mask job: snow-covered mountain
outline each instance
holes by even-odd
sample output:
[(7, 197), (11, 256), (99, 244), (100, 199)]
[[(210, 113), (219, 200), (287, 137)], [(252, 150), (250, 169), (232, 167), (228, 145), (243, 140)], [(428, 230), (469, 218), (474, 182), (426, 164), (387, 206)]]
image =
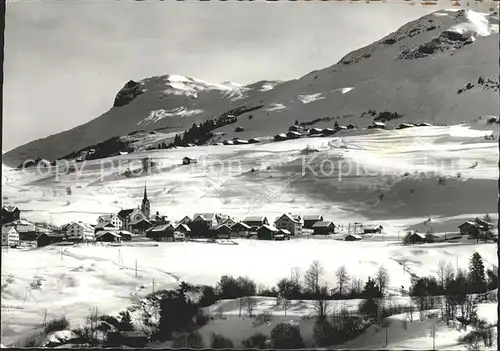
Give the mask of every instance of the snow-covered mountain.
[[(386, 122), (390, 125), (403, 122), (420, 121), (448, 124), (471, 120), (483, 115), (498, 115), (499, 98), (498, 43), (498, 15), (475, 12), (471, 10), (442, 10), (409, 23), (375, 43), (350, 53), (332, 66), (312, 72), (296, 80), (284, 81), (262, 81), (244, 86), (229, 82), (215, 84), (184, 76), (174, 75), (147, 78), (137, 82), (129, 81), (116, 96), (113, 107), (101, 116), (83, 125), (67, 131), (34, 141), (3, 154), (3, 162), (14, 167), (24, 160), (40, 157), (52, 160), (110, 138), (142, 130), (148, 132), (159, 130), (171, 136), (187, 129), (194, 123), (198, 123), (226, 114), (235, 114), (239, 120), (235, 123), (219, 128), (214, 132), (226, 133), (224, 138), (231, 138), (237, 135), (242, 138), (265, 136), (285, 131), (297, 120), (303, 122), (329, 117), (316, 123), (317, 127), (331, 127), (336, 119), (342, 124), (356, 123), (360, 128), (372, 123), (374, 116), (367, 111), (396, 112), (403, 117)], [(243, 131), (235, 133), (235, 127), (241, 127)]]

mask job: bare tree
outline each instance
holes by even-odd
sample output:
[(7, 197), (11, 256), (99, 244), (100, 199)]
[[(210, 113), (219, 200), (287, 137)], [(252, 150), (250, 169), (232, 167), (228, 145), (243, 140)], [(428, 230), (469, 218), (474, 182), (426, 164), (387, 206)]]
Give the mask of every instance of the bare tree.
[(347, 287), (350, 279), (348, 272), (344, 265), (342, 265), (342, 266), (338, 268), (335, 274), (336, 274), (337, 282), (339, 288), (339, 292), (340, 296), (342, 296), (344, 291), (344, 287)]
[(287, 316), (287, 311), (291, 305), (291, 301), (286, 297), (282, 297), (280, 300), (280, 306), (283, 307), (284, 311), (284, 315)]
[(350, 294), (354, 296), (361, 294), (363, 290), (363, 284), (362, 280), (358, 278), (355, 278), (351, 280), (350, 287)]
[(389, 275), (387, 270), (385, 267), (381, 266), (378, 270), (375, 279), (378, 286), (383, 296), (385, 294), (387, 286), (389, 283)]
[(315, 311), (316, 316), (320, 318), (324, 318), (327, 316), (330, 304), (330, 300), (327, 300), (328, 294), (328, 290), (327, 286), (323, 286), (319, 288), (318, 287), (318, 292), (314, 301), (313, 302), (313, 307)]
[(246, 311), (249, 317), (252, 318), (253, 316), (253, 310), (254, 312), (256, 305), (257, 307), (257, 299), (256, 299), (253, 297), (247, 297), (243, 298), (242, 304)]
[(319, 282), (321, 277), (323, 274), (323, 268), (319, 262), (319, 261), (315, 260), (307, 271), (304, 278), (305, 284), (306, 289), (311, 293), (315, 294), (319, 292), (320, 286)]

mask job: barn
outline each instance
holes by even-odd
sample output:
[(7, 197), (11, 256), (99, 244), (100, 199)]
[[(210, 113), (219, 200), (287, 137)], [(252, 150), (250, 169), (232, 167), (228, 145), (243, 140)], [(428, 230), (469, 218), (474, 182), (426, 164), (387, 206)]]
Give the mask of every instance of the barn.
[(345, 237), (345, 241), (357, 241), (362, 240), (362, 237), (360, 235), (354, 234), (350, 234)]
[(101, 242), (120, 242), (121, 240), (121, 236), (115, 232), (107, 231), (101, 231), (96, 234), (96, 241)]
[(317, 222), (323, 221), (323, 216), (319, 215), (305, 215), (303, 219), (304, 224), (303, 227), (309, 229), (313, 229), (313, 225)]
[(335, 232), (335, 225), (333, 222), (329, 221), (321, 221), (314, 223), (313, 226), (314, 235), (323, 235), (334, 234)]
[(273, 240), (275, 239), (275, 235), (278, 233), (278, 229), (269, 225), (265, 224), (266, 225), (263, 225), (257, 229), (257, 233), (259, 240)]

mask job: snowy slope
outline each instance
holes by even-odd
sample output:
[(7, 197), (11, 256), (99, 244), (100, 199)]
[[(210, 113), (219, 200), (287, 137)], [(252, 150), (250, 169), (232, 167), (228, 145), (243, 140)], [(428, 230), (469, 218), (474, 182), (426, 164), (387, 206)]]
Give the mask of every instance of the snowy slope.
[[(348, 54), (337, 64), (308, 74), (298, 79), (284, 82), (264, 81), (244, 86), (232, 83), (213, 84), (185, 76), (171, 75), (143, 79), (132, 89), (124, 89), (118, 95), (128, 97), (120, 106), (114, 107), (101, 116), (80, 127), (24, 145), (3, 155), (3, 162), (17, 166), (23, 159), (40, 157), (53, 159), (117, 135), (125, 135), (140, 128), (149, 131), (160, 128), (172, 133), (187, 129), (195, 122), (205, 121), (243, 106), (258, 108), (240, 115), (237, 123), (215, 130), (224, 133), (226, 138), (238, 137), (243, 138), (271, 135), (284, 131), (297, 120), (304, 121), (330, 116), (342, 124), (354, 123), (364, 127), (372, 122), (372, 117), (361, 114), (369, 110), (396, 112), (404, 116), (388, 124), (420, 120), (451, 124), (474, 119), (481, 115), (498, 115), (498, 16), (471, 11), (450, 11), (442, 10), (410, 23), (377, 42)], [(318, 123), (317, 127), (332, 127), (334, 120)], [(244, 131), (236, 134), (233, 130), (239, 125)], [(486, 81), (480, 84), (480, 76)]]

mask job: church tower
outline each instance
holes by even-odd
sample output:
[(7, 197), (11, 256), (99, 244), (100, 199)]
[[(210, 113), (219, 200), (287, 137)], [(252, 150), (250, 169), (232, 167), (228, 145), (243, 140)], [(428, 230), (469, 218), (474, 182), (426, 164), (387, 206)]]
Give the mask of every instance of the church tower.
[(148, 220), (150, 216), (150, 203), (147, 197), (146, 183), (144, 189), (144, 194), (141, 207), (141, 210), (146, 217)]

